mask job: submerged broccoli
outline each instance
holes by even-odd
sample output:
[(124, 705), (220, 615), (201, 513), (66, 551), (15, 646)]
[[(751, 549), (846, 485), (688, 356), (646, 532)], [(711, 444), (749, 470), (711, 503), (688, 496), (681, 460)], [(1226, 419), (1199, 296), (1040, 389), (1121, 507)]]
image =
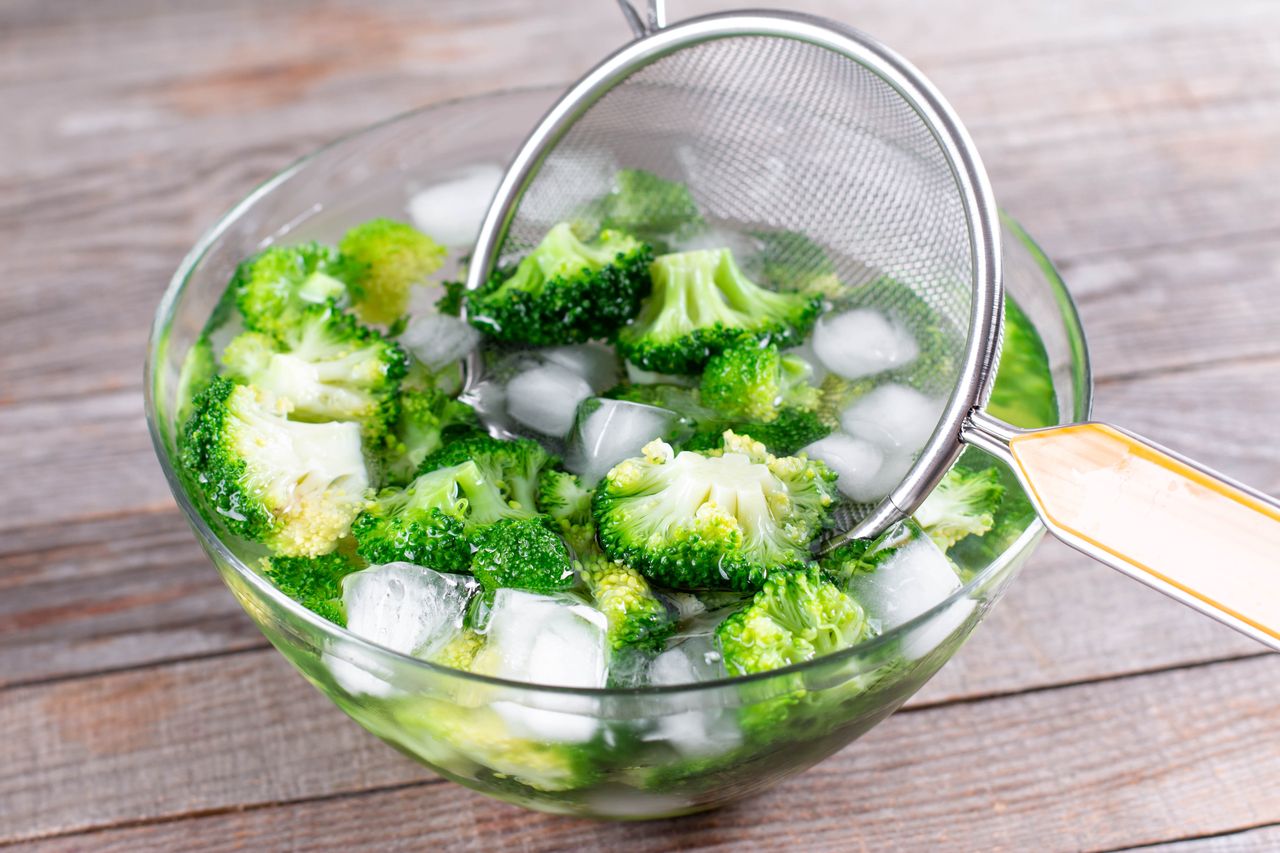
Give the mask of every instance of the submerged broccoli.
[(470, 669), (478, 654), (484, 648), (486, 637), (469, 627), (465, 627), (430, 655), (429, 661), (435, 664), (461, 670)]
[(815, 658), (850, 646), (871, 636), (872, 631), (861, 605), (824, 578), (815, 566), (800, 570), (773, 574), (745, 608), (729, 617), (717, 627), (716, 633), (728, 671), (735, 675), (746, 675), (776, 669)]
[(649, 246), (626, 234), (606, 229), (590, 244), (579, 240), (568, 223), (562, 223), (552, 228), (539, 245), (512, 270), (498, 270), (482, 289), (466, 294), (469, 321), (488, 335), (499, 340), (537, 346), (582, 343), (594, 338), (608, 338), (637, 313), (641, 300), (650, 289), (648, 268), (652, 255)]
[(799, 344), (812, 326), (820, 310), (821, 300), (799, 294), (774, 292), (755, 285), (739, 270), (729, 249), (689, 251), (660, 256), (652, 264), (653, 293), (645, 300), (635, 321), (618, 332), (617, 345), (619, 353), (641, 369), (670, 374), (692, 373), (698, 371), (712, 355), (736, 345), (771, 342), (783, 347)]
[(543, 471), (540, 476), (537, 506), (543, 512), (547, 513), (560, 529), (563, 536), (575, 550), (581, 552), (594, 547), (595, 535), (595, 525), (591, 507), (594, 490), (584, 487), (579, 477), (567, 472), (552, 469)]
[(361, 569), (360, 565), (354, 562), (346, 555), (337, 552), (317, 557), (286, 557), (278, 556), (264, 559), (264, 573), (280, 590), (312, 611), (341, 626), (346, 626), (346, 619), (341, 581), (348, 575)]
[(610, 560), (594, 546), (582, 551), (580, 573), (599, 610), (604, 613), (607, 620), (607, 635), (613, 649), (636, 648), (648, 651), (660, 651), (675, 629), (675, 622), (666, 606), (654, 593), (644, 576), (637, 571), (619, 562)]
[(396, 418), (398, 387), (407, 370), (407, 358), (403, 350), (377, 333), (358, 324), (353, 316), (340, 311), (329, 303), (301, 308), (294, 323), (273, 337), (259, 332), (245, 332), (231, 341), (222, 355), (226, 371), (275, 397), (287, 401), (287, 411), (293, 419), (313, 421), (359, 421), (371, 442), (383, 439)]
[(317, 242), (288, 247), (278, 246), (268, 248), (239, 264), (228, 287), (249, 329), (269, 334), (278, 334), (292, 327), (301, 311), (310, 305), (332, 302), (341, 306), (350, 300), (348, 283), (356, 271), (355, 266), (332, 248)]
[(775, 344), (734, 347), (714, 356), (708, 361), (701, 380), (701, 401), (730, 417), (761, 423), (776, 421), (781, 409), (789, 408), (805, 411), (815, 411), (820, 401), (820, 391), (808, 382), (813, 374), (812, 367), (800, 357), (781, 354)]
[(499, 588), (514, 588), (546, 593), (567, 589), (574, 584), (574, 572), (569, 553), (560, 537), (550, 530), (543, 517), (504, 519), (480, 529), (473, 538), (474, 552), (471, 557), (471, 571), (488, 592), (492, 592)]
[(475, 412), (469, 405), (433, 388), (420, 390), (404, 390), (399, 397), (399, 414), (392, 434), (388, 436), (384, 468), (388, 481), (394, 484), (403, 484), (412, 479), (427, 456), (440, 448), (450, 439), (479, 431), (480, 424)]
[(998, 470), (992, 467), (977, 471), (953, 467), (916, 511), (913, 517), (939, 548), (945, 551), (969, 535), (982, 536), (994, 526), (994, 515), (1004, 493)]
[(259, 391), (218, 376), (195, 401), (192, 414), (180, 437), (179, 450), (184, 467), (192, 473), (194, 484), (217, 515), (216, 519), (235, 535), (263, 543), (285, 556), (316, 556), (332, 552), (339, 539), (346, 535), (364, 500), (368, 482), (358, 426), (352, 423), (313, 424), (291, 421)]
[(611, 190), (597, 204), (603, 227), (623, 231), (633, 235), (654, 247), (665, 250), (675, 243), (690, 236), (705, 226), (705, 222), (687, 187), (682, 183), (666, 180), (646, 171), (635, 169), (623, 169), (615, 176)]
[(1030, 319), (1011, 298), (1005, 298), (1005, 318), (998, 369), (987, 407), (989, 413), (1015, 426), (1031, 429), (1056, 425), (1060, 421), (1053, 378), (1044, 344)]
[(501, 440), (481, 433), (456, 440), (427, 456), (419, 467), (420, 474), (474, 460), (484, 478), (496, 484), (508, 502), (531, 515), (537, 505), (538, 481), (541, 471), (554, 465), (556, 461), (538, 442), (528, 439)]
[(405, 561), (446, 572), (467, 571), (471, 561), (470, 535), (486, 526), (504, 519), (529, 517), (532, 513), (509, 504), (495, 481), (484, 474), (475, 462), (468, 461), (421, 474), (403, 489), (385, 489), (356, 519), (352, 528), (360, 555), (373, 564)]
[(843, 294), (844, 288), (838, 279), (836, 267), (824, 249), (804, 234), (792, 231), (763, 231), (752, 233), (761, 246), (759, 261), (764, 279), (785, 292), (798, 292), (835, 298)]
[(426, 277), (442, 266), (446, 250), (411, 225), (379, 217), (348, 230), (340, 241), (339, 248), (343, 257), (353, 269), (355, 309), (364, 322), (391, 325), (402, 318), (408, 306), (411, 286), (424, 282)]
[(625, 460), (609, 472), (599, 488), (593, 503), (601, 546), (609, 557), (641, 570), (647, 577), (677, 588), (756, 589), (774, 572), (803, 566), (809, 559), (809, 545), (821, 530), (833, 499), (835, 475), (821, 463), (798, 457), (774, 457), (760, 441), (725, 432), (723, 449), (701, 453), (684, 451), (677, 455), (667, 443), (657, 440), (644, 447), (644, 457)]

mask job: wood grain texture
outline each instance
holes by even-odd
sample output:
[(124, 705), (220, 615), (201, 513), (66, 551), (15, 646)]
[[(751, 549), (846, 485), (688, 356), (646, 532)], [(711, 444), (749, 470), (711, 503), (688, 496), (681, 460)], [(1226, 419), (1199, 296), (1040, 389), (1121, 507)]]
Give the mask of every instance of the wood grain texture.
[[(627, 36), (612, 3), (537, 6), (513, 0), (479, 3), (139, 0), (12, 0), (0, 7), (0, 90), (16, 118), (0, 135), (0, 665), (0, 841), (101, 828), (40, 845), (58, 849), (368, 849), (583, 848), (1109, 849), (1187, 839), (1166, 849), (1256, 850), (1276, 848), (1276, 658), (1241, 660), (1257, 646), (1050, 542), (965, 649), (902, 713), (834, 760), (748, 804), (712, 815), (638, 827), (603, 826), (524, 813), (439, 782), (351, 725), (264, 646), (187, 533), (156, 466), (140, 411), (141, 364), (151, 311), (183, 253), (220, 212), (292, 159), (343, 132), (441, 98), (569, 79)], [(785, 5), (842, 18), (894, 45), (923, 68), (961, 112), (983, 152), (999, 199), (1062, 264), (1088, 329), (1099, 381), (1097, 413), (1273, 493), (1280, 492), (1280, 458), (1260, 427), (1280, 422), (1280, 182), (1280, 13), (1273, 0), (1164, 0), (1091, 0), (1054, 4), (944, 0), (806, 0)], [(740, 5), (736, 0), (670, 3), (674, 17)]]
[[(854, 746), (763, 796), (703, 816), (641, 824), (609, 824), (541, 815), (493, 802), (450, 783), (401, 787), (413, 777), (385, 781), (394, 790), (347, 795), (360, 785), (370, 786), (363, 766), (344, 771), (328, 756), (313, 756), (315, 765), (260, 739), (257, 745), (286, 764), (277, 768), (230, 749), (233, 737), (212, 717), (204, 721), (184, 754), (193, 762), (238, 762), (263, 775), (252, 791), (222, 792), (223, 779), (201, 779), (182, 793), (156, 785), (145, 804), (112, 802), (110, 806), (158, 815), (168, 810), (215, 808), (220, 796), (260, 808), (53, 841), (41, 849), (169, 850), (196, 836), (207, 849), (492, 849), (517, 844), (521, 850), (610, 849), (665, 851), (677, 840), (682, 849), (717, 850), (756, 844), (763, 849), (1050, 850), (1108, 849), (1230, 829), (1246, 814), (1256, 824), (1280, 820), (1280, 804), (1270, 783), (1280, 771), (1280, 751), (1258, 748), (1280, 737), (1280, 721), (1273, 709), (1280, 696), (1280, 657), (1258, 659), (895, 715)], [(348, 742), (347, 725), (293, 679), (278, 684), (275, 702), (307, 710), (311, 736)], [(81, 819), (82, 809), (69, 816), (56, 803), (39, 817), (41, 832)], [(296, 796), (305, 792), (322, 801), (266, 806), (283, 792)], [(189, 683), (218, 664), (183, 667)], [(80, 748), (95, 749), (107, 735), (89, 732)], [(227, 748), (216, 760), (204, 754), (208, 743)], [(274, 658), (260, 662), (265, 670), (284, 665)], [(181, 709), (176, 690), (162, 695)], [(45, 773), (40, 785), (53, 783), (57, 770)], [(302, 770), (315, 772), (304, 779), (286, 778)], [(249, 715), (240, 724), (251, 729), (258, 719)]]

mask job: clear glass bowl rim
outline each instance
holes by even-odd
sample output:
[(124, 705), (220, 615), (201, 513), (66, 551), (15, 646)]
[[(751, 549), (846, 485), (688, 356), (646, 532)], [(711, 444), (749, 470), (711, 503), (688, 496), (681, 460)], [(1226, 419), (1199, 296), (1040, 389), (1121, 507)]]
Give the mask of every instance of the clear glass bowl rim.
[[(233, 568), (250, 589), (330, 639), (356, 650), (359, 654), (385, 658), (433, 674), (507, 689), (589, 697), (694, 693), (784, 677), (870, 653), (926, 623), (985, 584), (1034, 543), (1047, 528), (1037, 518), (1010, 547), (947, 598), (898, 627), (854, 646), (777, 670), (689, 684), (624, 688), (585, 688), (538, 684), (472, 673), (435, 664), (379, 646), (318, 615), (284, 594), (232, 552), (205, 520), (188, 497), (176, 470), (157, 410), (160, 376), (175, 308), (192, 275), (208, 251), (239, 218), (253, 208), (257, 201), (324, 153), (387, 126), (448, 108), (473, 104), (482, 109), (484, 101), (509, 96), (545, 94), (550, 98), (564, 87), (554, 85), (504, 88), (430, 103), (341, 135), (299, 158), (262, 183), (220, 217), (194, 244), (173, 274), (153, 317), (144, 369), (144, 409), (152, 443), (175, 501), (200, 538), (214, 547), (223, 561)], [(1024, 245), (1038, 265), (1054, 294), (1069, 341), (1073, 376), (1072, 418), (1076, 422), (1087, 420), (1092, 408), (1093, 384), (1088, 347), (1077, 308), (1056, 268), (1034, 239), (1008, 214), (1001, 211), (1002, 224)]]

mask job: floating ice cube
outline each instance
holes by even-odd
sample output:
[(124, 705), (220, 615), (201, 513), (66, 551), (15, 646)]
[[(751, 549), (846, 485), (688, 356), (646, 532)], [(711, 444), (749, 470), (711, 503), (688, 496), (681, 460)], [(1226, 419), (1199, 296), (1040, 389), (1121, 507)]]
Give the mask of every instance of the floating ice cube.
[[(877, 541), (876, 551), (882, 548), (897, 548), (895, 552), (872, 572), (856, 574), (850, 582), (849, 591), (866, 609), (869, 617), (879, 621), (882, 630), (887, 631), (903, 624), (940, 603), (961, 586), (961, 581), (944, 553), (913, 522), (900, 522)], [(909, 659), (915, 659), (928, 653), (965, 619), (976, 603), (970, 599), (961, 599), (931, 621), (914, 630), (903, 644), (903, 655)]]
[(855, 379), (876, 374), (908, 364), (916, 359), (919, 353), (917, 343), (909, 331), (880, 312), (869, 309), (855, 309), (838, 314), (822, 316), (816, 324), (811, 344), (818, 358), (829, 371), (848, 379)]
[(859, 398), (841, 414), (841, 426), (850, 435), (872, 443), (888, 454), (899, 453), (914, 454), (922, 448), (937, 426), (945, 404), (945, 400), (930, 397), (910, 387), (893, 384), (878, 387)]
[(503, 168), (495, 164), (479, 164), (460, 171), (451, 179), (426, 188), (414, 194), (407, 203), (407, 210), (416, 227), (443, 245), (451, 247), (469, 247), (475, 242), (482, 221), (494, 193), (504, 174)]
[(508, 382), (506, 389), (507, 412), (513, 418), (536, 432), (549, 436), (564, 437), (572, 429), (579, 404), (592, 395), (592, 388), (579, 374), (557, 364), (546, 364), (523, 371)]
[(434, 372), (463, 359), (480, 343), (480, 332), (457, 317), (431, 312), (413, 315), (408, 325), (397, 341), (406, 348), (421, 362)]
[(615, 386), (619, 380), (619, 368), (617, 356), (610, 347), (597, 343), (564, 346), (541, 350), (539, 353), (545, 361), (570, 370), (585, 380), (591, 386), (593, 393), (600, 393)]
[(678, 423), (680, 417), (668, 410), (648, 405), (602, 398), (591, 398), (580, 407), (576, 424), (566, 456), (566, 468), (580, 475), (585, 483), (594, 484), (619, 462), (630, 457), (638, 456), (642, 447), (654, 439), (668, 434)]
[(802, 449), (804, 453), (827, 464), (838, 476), (836, 484), (841, 493), (855, 501), (866, 502), (879, 499), (889, 492), (894, 483), (881, 490), (883, 478), (877, 476), (883, 467), (884, 455), (880, 449), (870, 442), (841, 433), (834, 433)]
[[(703, 757), (718, 754), (734, 748), (741, 743), (741, 734), (733, 719), (724, 709), (708, 703), (706, 707), (697, 707), (656, 716), (653, 729), (644, 736), (646, 740), (664, 742), (685, 757)], [(678, 686), (727, 678), (727, 671), (713, 634), (689, 638), (654, 658), (649, 669), (649, 684), (656, 686)]]
[(373, 567), (348, 575), (343, 581), (343, 597), (349, 630), (365, 639), (404, 654), (426, 657), (450, 639), (461, 628), (463, 615), (469, 598), (477, 583), (468, 576), (443, 573), (405, 562), (397, 562)]
[[(602, 687), (606, 684), (608, 655), (605, 615), (569, 596), (548, 596), (512, 589), (499, 589), (495, 595), (486, 629), (488, 641), (474, 668), (501, 678), (545, 685), (576, 687)], [(591, 739), (597, 729), (593, 700), (583, 699), (581, 713), (535, 708), (513, 701), (495, 701), (491, 708), (505, 720), (512, 735), (554, 742), (579, 742)]]

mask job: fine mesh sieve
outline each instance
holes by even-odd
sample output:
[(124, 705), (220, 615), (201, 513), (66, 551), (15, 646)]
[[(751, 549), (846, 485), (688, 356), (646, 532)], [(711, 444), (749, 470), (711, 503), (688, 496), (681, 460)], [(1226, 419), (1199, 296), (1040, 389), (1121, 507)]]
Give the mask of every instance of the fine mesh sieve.
[(478, 287), (494, 268), (519, 260), (556, 222), (590, 219), (592, 201), (608, 191), (619, 168), (641, 169), (686, 184), (708, 221), (730, 233), (797, 232), (813, 242), (795, 244), (787, 261), (800, 265), (831, 261), (843, 288), (890, 314), (928, 313), (952, 357), (925, 390), (952, 397), (936, 432), (899, 488), (880, 504), (854, 507), (840, 519), (840, 527), (864, 535), (883, 527), (925, 497), (961, 449), (958, 434), (965, 415), (985, 394), (999, 323), (1001, 291), (997, 217), (984, 172), (967, 136), (947, 106), (915, 69), (864, 35), (820, 18), (781, 12), (743, 12), (698, 18), (661, 29), (646, 26), (640, 38), (605, 60), (565, 95), (528, 139), (500, 188), (485, 221), (469, 272), (468, 287)]
[(683, 183), (729, 243), (733, 234), (775, 229), (804, 234), (818, 247), (794, 249), (834, 260), (842, 291), (889, 314), (926, 314), (948, 357), (935, 360), (928, 390), (950, 396), (937, 425), (900, 484), (878, 505), (854, 507), (837, 518), (837, 540), (875, 534), (922, 504), (966, 444), (982, 448), (1012, 466), (1047, 527), (1060, 539), (1101, 561), (1273, 647), (1280, 648), (1280, 503), (1128, 432), (1094, 422), (1026, 432), (1003, 423), (983, 411), (998, 356), (1003, 303), (997, 214), (982, 164), (955, 115), (919, 72), (877, 42), (838, 23), (796, 13), (753, 11), (706, 16), (664, 27), (661, 5), (654, 1), (646, 21), (624, 0), (618, 0), (638, 37), (571, 87), (531, 134), (496, 192), (476, 244), (466, 286), (477, 289), (493, 270), (525, 253), (556, 222), (590, 217), (590, 201), (606, 193), (618, 168), (640, 168)]

